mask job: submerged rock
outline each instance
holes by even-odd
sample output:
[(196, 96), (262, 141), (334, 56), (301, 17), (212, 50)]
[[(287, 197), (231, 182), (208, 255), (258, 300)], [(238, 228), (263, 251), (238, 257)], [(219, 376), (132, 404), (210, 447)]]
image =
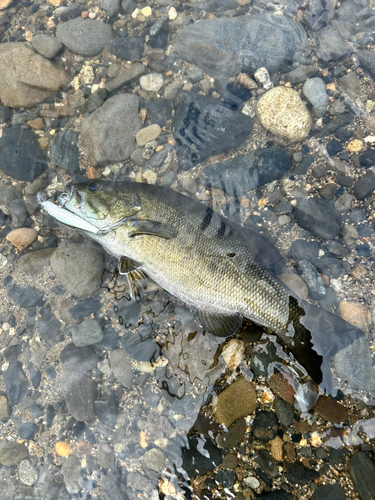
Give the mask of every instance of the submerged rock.
[(57, 30), (57, 37), (67, 48), (76, 53), (81, 55), (90, 57), (98, 55), (104, 49), (105, 45), (111, 41), (114, 37), (112, 26), (96, 20), (88, 19), (83, 19), (81, 16), (58, 25)]
[(362, 67), (371, 77), (375, 82), (375, 51), (363, 50), (359, 50), (355, 52), (355, 53)]
[(341, 227), (341, 221), (331, 202), (317, 198), (301, 199), (295, 208), (296, 219), (299, 225), (316, 236), (328, 239), (332, 239), (339, 234)]
[(304, 83), (303, 88), (303, 93), (308, 100), (309, 100), (313, 107), (314, 114), (318, 117), (322, 117), (325, 113), (326, 107), (328, 103), (328, 96), (326, 90), (326, 85), (321, 78), (311, 78)]
[(54, 137), (51, 144), (50, 157), (51, 163), (68, 171), (71, 176), (79, 170), (78, 147), (77, 143), (79, 134), (69, 129), (65, 129), (57, 133)]
[(214, 410), (215, 418), (221, 423), (228, 427), (237, 419), (248, 415), (254, 412), (256, 405), (256, 392), (252, 383), (243, 378), (239, 378), (217, 396), (216, 395), (212, 403)]
[(306, 33), (300, 24), (281, 15), (265, 14), (256, 14), (249, 16), (240, 16), (232, 18), (223, 17), (218, 19), (203, 20), (198, 23), (191, 24), (181, 29), (177, 35), (175, 43), (175, 51), (178, 57), (196, 65), (206, 73), (219, 77), (230, 77), (242, 72), (253, 74), (259, 67), (265, 67), (272, 73), (284, 70), (307, 48), (307, 38)]
[(173, 135), (176, 141), (177, 153), (181, 169), (186, 170), (203, 161), (211, 155), (220, 153), (236, 147), (249, 135), (252, 129), (252, 122), (250, 118), (242, 113), (234, 110), (222, 103), (211, 98), (188, 92), (182, 92), (176, 109), (176, 113), (173, 122)]
[(320, 30), (328, 24), (332, 20), (337, 2), (337, 0), (309, 0), (303, 3), (303, 19), (307, 25), (310, 30), (316, 31)]

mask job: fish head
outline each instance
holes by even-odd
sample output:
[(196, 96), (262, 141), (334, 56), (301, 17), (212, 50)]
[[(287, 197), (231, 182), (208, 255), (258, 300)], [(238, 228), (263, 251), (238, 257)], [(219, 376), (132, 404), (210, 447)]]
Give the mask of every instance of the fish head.
[(58, 200), (62, 207), (72, 213), (89, 222), (100, 229), (109, 228), (131, 217), (141, 210), (141, 200), (131, 187), (123, 186), (114, 186), (113, 183), (105, 181), (95, 181), (71, 186), (64, 192), (58, 196)]

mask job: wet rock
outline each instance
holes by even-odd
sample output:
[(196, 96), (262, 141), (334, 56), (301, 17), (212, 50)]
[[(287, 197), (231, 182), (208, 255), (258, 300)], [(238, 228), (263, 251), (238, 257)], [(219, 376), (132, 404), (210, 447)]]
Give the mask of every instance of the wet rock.
[(43, 173), (47, 167), (47, 161), (45, 155), (40, 146), (37, 139), (38, 137), (32, 130), (27, 130), (17, 126), (6, 129), (0, 139), (0, 155), (2, 159), (0, 168), (3, 173), (17, 180), (26, 181), (32, 181)]
[(37, 320), (36, 324), (36, 328), (41, 339), (46, 343), (48, 347), (51, 347), (62, 341), (64, 338), (60, 332), (62, 325), (62, 323), (58, 320), (53, 312), (49, 312), (51, 313), (47, 313)]
[(8, 467), (16, 465), (29, 456), (29, 452), (27, 446), (23, 443), (19, 443), (15, 441), (8, 441), (2, 440), (0, 443), (0, 464)]
[(79, 171), (78, 146), (78, 140), (79, 134), (69, 129), (65, 129), (65, 130), (58, 132), (54, 137), (51, 143), (50, 156), (50, 160), (52, 164), (68, 171), (68, 173), (72, 176)]
[(75, 346), (71, 343), (66, 346), (61, 352), (60, 359), (68, 371), (76, 371), (82, 373), (94, 369), (99, 361), (99, 357), (97, 353), (90, 347), (82, 347), (80, 348)]
[(343, 148), (341, 144), (337, 141), (334, 139), (327, 144), (327, 151), (329, 155), (330, 156), (332, 157), (343, 150)]
[(293, 386), (289, 382), (281, 373), (274, 373), (269, 380), (269, 385), (273, 393), (288, 403), (292, 405), (294, 402), (295, 391)]
[(277, 465), (275, 461), (269, 452), (265, 449), (261, 449), (254, 454), (252, 458), (259, 466), (261, 469), (268, 477), (273, 478), (278, 474), (278, 469)]
[(234, 382), (222, 392), (214, 398), (212, 405), (213, 405), (215, 417), (218, 422), (222, 423), (228, 428), (236, 419), (247, 416), (255, 410), (256, 402), (256, 395), (254, 385), (241, 377)]
[(297, 239), (292, 242), (291, 251), (291, 256), (294, 260), (299, 261), (304, 259), (307, 260), (313, 264), (317, 264), (319, 254), (320, 246), (318, 242), (314, 241), (309, 242), (301, 239)]
[(67, 489), (70, 494), (77, 494), (82, 490), (84, 486), (84, 482), (82, 476), (81, 467), (80, 462), (78, 458), (74, 456), (70, 456), (65, 459), (62, 465), (61, 472), (64, 478), (64, 482)]
[(279, 425), (277, 417), (275, 413), (268, 411), (259, 411), (256, 416), (253, 422), (252, 428), (253, 434), (255, 439), (262, 441), (269, 441), (273, 439), (277, 434), (279, 429)]
[(107, 15), (110, 17), (114, 17), (115, 16), (119, 13), (120, 9), (120, 0), (102, 0), (100, 6), (103, 9), (107, 11)]
[(355, 53), (362, 67), (371, 77), (375, 82), (375, 51), (365, 50), (359, 50), (355, 52)]
[(344, 257), (348, 255), (348, 251), (346, 247), (334, 239), (333, 241), (329, 242), (327, 246), (328, 251), (335, 255), (339, 257)]
[(320, 396), (316, 404), (313, 409), (320, 417), (330, 422), (335, 423), (341, 423), (345, 421), (348, 413), (345, 407), (340, 404), (329, 397), (324, 395), (325, 396)]
[(357, 229), (353, 226), (346, 225), (343, 229), (342, 234), (343, 232), (343, 240), (344, 244), (349, 246), (354, 244), (358, 239), (359, 237)]
[(8, 43), (0, 45), (0, 98), (3, 105), (13, 108), (23, 107), (29, 107), (42, 102), (54, 92), (61, 90), (63, 86), (68, 85), (69, 79), (63, 68), (52, 63), (40, 55), (35, 53), (23, 43)]
[(3, 283), (5, 289), (10, 299), (18, 306), (22, 308), (29, 308), (34, 306), (38, 304), (42, 299), (44, 295), (43, 291), (30, 286), (22, 287), (14, 283), (12, 277), (8, 276)]
[(292, 500), (293, 498), (291, 494), (284, 490), (276, 490), (274, 491), (270, 491), (272, 492), (262, 494), (259, 498), (262, 500)]
[(0, 105), (0, 124), (4, 124), (5, 123), (11, 118), (12, 114), (12, 110), (8, 107)]
[(311, 263), (306, 260), (302, 260), (298, 262), (298, 269), (304, 282), (305, 282), (309, 290), (310, 297), (316, 300), (319, 300), (325, 296), (325, 287), (322, 279), (319, 273), (315, 267)]
[(36, 483), (36, 482), (38, 478), (38, 472), (29, 460), (23, 460), (20, 464), (18, 469), (20, 480), (23, 484), (30, 486)]
[(332, 19), (335, 11), (337, 0), (331, 0), (327, 1), (321, 0), (308, 0), (304, 9), (303, 15), (303, 19), (310, 30), (318, 31), (328, 25)]
[(303, 93), (313, 106), (313, 111), (316, 117), (322, 117), (325, 113), (326, 107), (328, 103), (328, 96), (326, 90), (326, 85), (321, 78), (311, 78), (304, 83), (303, 88)]
[(34, 229), (28, 228), (20, 228), (14, 230), (7, 234), (6, 239), (9, 241), (21, 251), (27, 248), (37, 239), (38, 233)]
[(375, 167), (371, 167), (366, 173), (366, 174), (359, 179), (354, 185), (353, 190), (354, 195), (357, 200), (362, 200), (368, 197), (375, 189)]
[(111, 25), (96, 20), (88, 19), (83, 19), (81, 16), (58, 25), (57, 30), (57, 38), (71, 51), (84, 56), (90, 57), (98, 55), (104, 49), (105, 45), (111, 41), (114, 37)]
[(280, 398), (276, 398), (274, 404), (276, 414), (278, 419), (282, 425), (287, 426), (291, 425), (293, 421), (294, 417), (294, 410), (292, 406), (288, 403)]
[(87, 346), (98, 343), (103, 339), (103, 334), (102, 329), (100, 325), (96, 320), (92, 319), (87, 319), (77, 326), (72, 327), (72, 339), (74, 344), (78, 347), (82, 347)]
[(156, 92), (158, 92), (161, 88), (163, 84), (163, 75), (159, 73), (150, 73), (146, 75), (143, 75), (140, 79), (140, 84), (143, 89), (147, 91)]
[(53, 59), (61, 52), (63, 48), (63, 44), (55, 37), (40, 33), (37, 33), (32, 39), (31, 43), (34, 49), (40, 54), (45, 57), (49, 59)]
[(107, 83), (106, 84), (106, 88), (108, 92), (111, 92), (118, 88), (126, 83), (130, 83), (138, 79), (145, 71), (145, 66), (141, 63), (137, 62), (130, 65), (130, 67), (121, 70), (117, 77)]
[[(115, 428), (117, 417), (117, 404), (115, 395), (112, 391), (108, 391), (105, 397), (100, 400), (94, 402), (96, 415), (99, 417), (100, 422), (111, 429)], [(110, 369), (109, 371), (108, 375), (110, 375)]]
[(362, 500), (368, 500), (375, 495), (375, 467), (369, 456), (365, 452), (359, 451), (352, 456), (348, 466), (350, 475)]
[(201, 162), (213, 154), (219, 154), (237, 146), (250, 134), (252, 127), (251, 119), (240, 112), (234, 110), (222, 103), (207, 97), (187, 92), (182, 92), (173, 122), (173, 135), (176, 141), (177, 153), (180, 166), (184, 171)]
[(120, 382), (123, 386), (127, 388), (131, 388), (133, 384), (133, 380), (134, 376), (131, 364), (130, 359), (125, 352), (121, 348), (111, 352), (110, 355), (110, 365), (114, 375)]
[(313, 235), (327, 239), (332, 239), (339, 234), (341, 227), (341, 222), (337, 213), (332, 204), (328, 201), (317, 198), (311, 198), (307, 199), (303, 199), (298, 202), (295, 208), (296, 219), (299, 225), (304, 229), (312, 233)]
[(305, 467), (300, 463), (294, 463), (289, 466), (287, 473), (287, 478), (290, 483), (295, 484), (302, 485), (300, 486), (307, 485), (311, 481), (318, 479), (320, 475), (317, 471)]
[(114, 452), (112, 448), (109, 444), (103, 444), (98, 451), (98, 460), (101, 467), (108, 469), (114, 466), (115, 460), (115, 456)]
[(286, 82), (289, 82), (293, 84), (303, 83), (304, 82), (309, 78), (313, 77), (316, 72), (316, 70), (315, 66), (298, 66), (298, 67), (291, 71), (282, 75), (282, 80)]
[(69, 310), (69, 314), (75, 319), (80, 319), (90, 315), (97, 312), (101, 308), (100, 300), (89, 297), (78, 302)]
[(21, 425), (18, 429), (18, 434), (22, 439), (26, 439), (28, 440), (32, 439), (39, 430), (38, 426), (30, 422), (25, 422), (25, 423)]
[[(58, 280), (65, 289), (72, 294), (78, 297), (89, 297), (100, 286), (101, 280), (101, 276), (103, 269), (102, 254), (96, 247), (85, 245), (68, 240), (64, 240), (59, 246), (53, 254), (51, 258), (51, 266)], [(76, 273), (76, 269), (80, 269), (80, 274)]]
[(343, 382), (347, 382), (350, 388), (363, 390), (366, 391), (374, 391), (375, 381), (373, 374), (372, 361), (370, 350), (367, 343), (364, 338), (359, 338), (345, 348), (334, 355), (333, 361), (337, 376), (341, 378)]
[(193, 478), (199, 475), (203, 475), (210, 471), (215, 470), (222, 460), (222, 456), (220, 450), (209, 440), (202, 439), (200, 436), (195, 435), (191, 436), (188, 436), (189, 448), (183, 448), (182, 451), (183, 463), (182, 467), (187, 473), (190, 478)]
[(81, 113), (83, 114), (87, 113), (91, 113), (102, 105), (108, 93), (108, 90), (99, 88), (99, 89), (94, 92), (89, 96), (85, 102), (85, 103), (80, 109)]
[(316, 34), (317, 44), (318, 48), (315, 48), (314, 51), (317, 57), (324, 62), (336, 61), (344, 57), (348, 54), (348, 46), (346, 42), (342, 38), (337, 31), (330, 27), (325, 27)]
[(29, 362), (28, 364), (28, 368), (30, 377), (30, 379), (34, 388), (38, 388), (40, 384), (41, 380), (41, 375), (40, 371), (35, 369), (32, 363)]
[(277, 354), (276, 349), (273, 343), (268, 343), (258, 347), (258, 349), (251, 358), (251, 362), (250, 367), (253, 372), (257, 375), (261, 375), (263, 376), (267, 375), (269, 365), (275, 362), (281, 362), (281, 358)]
[(339, 212), (345, 212), (349, 210), (350, 210), (353, 199), (353, 196), (349, 193), (345, 193), (339, 197), (336, 201), (334, 205), (336, 210)]
[[(181, 29), (177, 35), (175, 43), (175, 51), (178, 57), (196, 65), (206, 73), (219, 77), (230, 77), (242, 72), (252, 74), (260, 67), (265, 67), (272, 73), (285, 70), (292, 60), (296, 60), (307, 46), (307, 39), (306, 34), (300, 24), (281, 15), (263, 14), (255, 14), (251, 16), (240, 16), (233, 18), (223, 17), (219, 19), (204, 20), (203, 22), (191, 24)], [(203, 45), (205, 50), (200, 50)]]
[(110, 43), (108, 48), (109, 52), (120, 58), (130, 61), (136, 60), (141, 58), (144, 51), (144, 41), (140, 38), (134, 37), (128, 38), (118, 38), (114, 40)]
[(338, 129), (347, 125), (353, 122), (354, 116), (349, 114), (345, 113), (338, 116), (332, 120), (316, 134), (317, 139), (318, 138), (322, 138), (330, 135), (335, 133)]
[(164, 468), (165, 464), (165, 458), (164, 454), (161, 449), (156, 448), (152, 448), (146, 452), (143, 457), (143, 461), (146, 467), (157, 472), (161, 471)]
[(301, 277), (296, 274), (292, 273), (285, 273), (287, 274), (278, 275), (278, 278), (289, 288), (298, 296), (305, 300), (307, 299), (308, 295), (308, 289), (305, 283)]
[(159, 356), (160, 350), (158, 345), (152, 337), (146, 338), (142, 338), (142, 335), (138, 333), (126, 332), (124, 336), (121, 339), (121, 344), (124, 350), (125, 350), (129, 357), (137, 361), (145, 361), (149, 362), (155, 359)]
[(318, 399), (318, 395), (316, 389), (315, 383), (309, 381), (305, 383), (299, 384), (295, 394), (295, 406), (298, 410), (302, 412), (306, 412), (310, 410), (316, 403)]
[(158, 124), (154, 124), (147, 127), (141, 129), (137, 132), (136, 137), (136, 141), (138, 146), (145, 146), (147, 143), (152, 141), (158, 138), (161, 133), (161, 128)]
[(90, 162), (94, 167), (103, 166), (121, 161), (127, 159), (135, 148), (135, 140), (136, 134), (141, 127), (141, 123), (138, 114), (139, 100), (137, 96), (130, 94), (120, 94), (109, 99), (88, 117), (83, 120), (81, 131), (81, 137), (82, 143), (88, 154)]
[(92, 378), (84, 374), (65, 372), (61, 381), (61, 391), (65, 400), (69, 412), (77, 421), (86, 421), (95, 418), (94, 403), (96, 392), (96, 383)]
[(340, 484), (334, 484), (330, 485), (326, 484), (328, 485), (319, 486), (315, 491), (310, 500), (345, 500), (346, 498), (345, 492), (343, 488)]
[(20, 257), (17, 262), (17, 269), (20, 271), (32, 276), (35, 275), (40, 274), (46, 266), (50, 265), (50, 259), (52, 254), (55, 250), (55, 248), (47, 248), (26, 254)]
[(340, 301), (336, 313), (346, 321), (355, 326), (359, 328), (366, 333), (370, 331), (373, 325), (371, 312), (369, 308), (365, 305), (358, 302), (344, 301)]
[(18, 200), (13, 200), (13, 201), (10, 206), (10, 214), (12, 218), (12, 225), (17, 228), (21, 228), (25, 223), (28, 217), (28, 214), (26, 208), (25, 203), (23, 199), (16, 199)]
[(151, 123), (157, 124), (161, 127), (164, 127), (168, 121), (172, 118), (172, 106), (169, 100), (161, 98), (156, 98), (158, 99), (153, 99), (146, 103), (145, 107), (147, 111), (150, 116)]
[(10, 414), (10, 410), (8, 404), (7, 398), (4, 396), (0, 396), (0, 422), (7, 422), (7, 421), (9, 418)]
[(282, 87), (276, 87), (270, 90), (259, 99), (256, 109), (256, 114), (262, 126), (268, 131), (287, 140), (294, 141), (301, 141), (306, 138), (310, 131), (312, 124), (312, 119), (305, 105), (296, 91), (290, 88), (281, 86)]
[(225, 448), (233, 448), (242, 441), (243, 441), (246, 430), (246, 423), (244, 419), (239, 419), (232, 425), (228, 431), (218, 435), (217, 439), (217, 443), (220, 447)]

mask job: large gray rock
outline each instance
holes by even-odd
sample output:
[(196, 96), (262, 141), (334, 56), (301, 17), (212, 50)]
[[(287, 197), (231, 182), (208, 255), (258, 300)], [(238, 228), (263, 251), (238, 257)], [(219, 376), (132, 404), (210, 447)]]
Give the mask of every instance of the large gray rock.
[(308, 46), (306, 32), (300, 24), (281, 15), (262, 14), (247, 16), (240, 16), (233, 18), (222, 18), (203, 21), (189, 25), (180, 30), (175, 40), (175, 53), (181, 58), (196, 65), (207, 73), (217, 77), (228, 77), (235, 76), (243, 70), (251, 74), (264, 65), (271, 73), (287, 69), (291, 62), (297, 59)]
[(85, 374), (67, 371), (66, 371), (61, 380), (61, 391), (66, 403), (67, 408), (70, 414), (78, 421), (87, 421), (95, 418), (94, 401), (96, 397), (96, 382), (89, 376)]
[(83, 146), (87, 151), (90, 163), (94, 166), (103, 166), (124, 160), (126, 160), (135, 149), (135, 138), (136, 134), (141, 127), (141, 122), (138, 113), (139, 101), (138, 97), (132, 94), (121, 94), (108, 99), (106, 102), (83, 121), (81, 129), (81, 138)]
[(324, 27), (332, 20), (337, 2), (337, 0), (308, 0), (307, 2), (303, 2), (304, 11), (303, 18), (309, 29), (316, 31), (320, 30)]
[(334, 355), (333, 362), (337, 376), (341, 378), (343, 382), (347, 382), (350, 388), (355, 389), (373, 392), (375, 387), (375, 378), (373, 374), (373, 366), (370, 349), (365, 338), (359, 338), (351, 344)]
[(346, 41), (342, 39), (342, 38), (337, 31), (330, 27), (326, 27), (318, 32), (317, 37), (317, 48), (313, 49), (317, 57), (324, 62), (336, 61), (346, 56), (349, 50), (349, 46)]
[(84, 486), (84, 482), (82, 476), (80, 461), (77, 457), (73, 456), (68, 456), (65, 460), (62, 466), (61, 471), (64, 477), (65, 486), (70, 494), (77, 494)]
[(355, 53), (362, 67), (371, 77), (375, 82), (375, 51), (363, 50), (359, 50), (355, 52)]
[(78, 17), (59, 25), (57, 29), (57, 37), (64, 45), (72, 51), (81, 55), (90, 57), (98, 55), (104, 48), (106, 44), (110, 42), (114, 37), (113, 31), (111, 25), (103, 23), (99, 21)]
[(101, 284), (101, 277), (103, 269), (102, 255), (99, 249), (89, 245), (67, 240), (62, 242), (52, 255), (51, 260), (51, 266), (58, 280), (67, 291), (78, 297), (90, 297), (93, 293)]
[(53, 59), (55, 57), (59, 54), (63, 48), (63, 44), (56, 38), (45, 34), (37, 33), (33, 38), (31, 42), (34, 49), (40, 54), (45, 57), (49, 59)]
[(5, 43), (0, 45), (0, 99), (3, 105), (13, 108), (20, 107), (29, 107), (42, 102), (54, 92), (58, 91), (63, 87), (69, 83), (69, 78), (63, 68), (54, 63), (35, 53), (23, 43)]
[(304, 229), (312, 233), (313, 235), (327, 239), (332, 239), (339, 234), (341, 227), (341, 222), (340, 218), (331, 202), (318, 198), (310, 198), (308, 199), (303, 199), (298, 202), (295, 211), (296, 219), (299, 225)]

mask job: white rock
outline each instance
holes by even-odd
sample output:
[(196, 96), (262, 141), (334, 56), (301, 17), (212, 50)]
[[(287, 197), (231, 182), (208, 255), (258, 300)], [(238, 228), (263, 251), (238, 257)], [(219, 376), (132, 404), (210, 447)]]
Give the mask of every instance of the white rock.
[(177, 12), (175, 8), (173, 7), (172, 6), (169, 10), (168, 14), (168, 18), (171, 20), (172, 20), (176, 19), (177, 15)]
[(140, 84), (143, 90), (155, 92), (159, 91), (163, 84), (163, 75), (159, 73), (149, 73), (149, 74), (141, 76), (140, 79)]

